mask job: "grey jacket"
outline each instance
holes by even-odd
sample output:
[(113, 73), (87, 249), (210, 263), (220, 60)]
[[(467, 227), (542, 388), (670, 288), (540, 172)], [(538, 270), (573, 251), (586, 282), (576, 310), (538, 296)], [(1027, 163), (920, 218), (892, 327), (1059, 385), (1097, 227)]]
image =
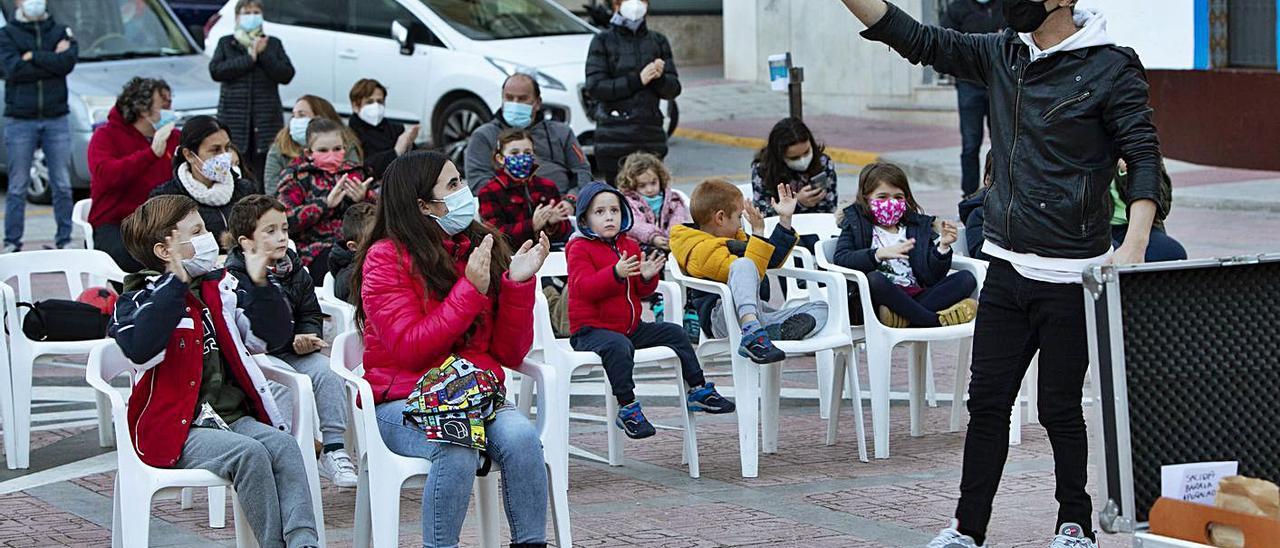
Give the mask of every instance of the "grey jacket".
[[(593, 180), (590, 166), (570, 126), (564, 123), (552, 120), (543, 120), (535, 123), (528, 128), (533, 138), (534, 150), (539, 167), (537, 175), (554, 181), (562, 195), (576, 194), (577, 190)], [(465, 157), (465, 177), (473, 192), (477, 192), (495, 176), (493, 156), (496, 152), (498, 135), (509, 127), (503, 119), (500, 109), (493, 119), (474, 131), (467, 145)], [(542, 113), (535, 113), (534, 119), (539, 120)]]

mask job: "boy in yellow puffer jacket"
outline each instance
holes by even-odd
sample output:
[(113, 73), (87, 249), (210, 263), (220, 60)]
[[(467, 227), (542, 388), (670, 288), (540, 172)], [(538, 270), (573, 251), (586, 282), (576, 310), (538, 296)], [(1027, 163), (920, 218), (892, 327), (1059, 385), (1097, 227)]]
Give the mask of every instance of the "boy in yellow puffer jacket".
[[(723, 179), (710, 179), (696, 186), (690, 201), (693, 223), (671, 228), (670, 247), (682, 271), (690, 276), (725, 283), (729, 286), (742, 330), (742, 339), (737, 352), (760, 365), (785, 360), (785, 353), (774, 345), (772, 340), (800, 340), (818, 332), (826, 323), (827, 311), (825, 303), (811, 302), (774, 311), (760, 303), (759, 294), (767, 269), (784, 266), (799, 239), (790, 225), (797, 201), (788, 185), (779, 185), (779, 199), (773, 204), (780, 222), (768, 239), (764, 237), (764, 218), (735, 185)], [(714, 338), (725, 338), (728, 334), (720, 300), (716, 295), (692, 290), (690, 299), (706, 332)], [(750, 237), (743, 232), (741, 220), (745, 214), (752, 229)]]

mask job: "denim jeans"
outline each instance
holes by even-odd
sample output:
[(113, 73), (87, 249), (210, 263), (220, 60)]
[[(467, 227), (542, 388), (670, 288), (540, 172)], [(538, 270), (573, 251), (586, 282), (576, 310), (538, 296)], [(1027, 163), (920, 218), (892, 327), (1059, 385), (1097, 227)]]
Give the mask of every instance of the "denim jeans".
[(984, 128), (989, 112), (988, 92), (985, 86), (960, 80), (956, 82), (962, 144), (961, 164), (962, 168), (962, 190), (964, 196), (969, 196), (978, 190), (981, 177), (980, 152), (984, 139)]
[(70, 130), (67, 116), (48, 119), (20, 119), (5, 117), (4, 137), (7, 155), (9, 185), (6, 198), (5, 229), (4, 242), (21, 249), (24, 230), (26, 200), (34, 154), (38, 147), (43, 150), (48, 171), (56, 225), (55, 243), (60, 247), (69, 244), (71, 237), (71, 218), (73, 203), (69, 177), (70, 157)]
[[(376, 405), (380, 434), (387, 447), (398, 455), (428, 459), (433, 464), (423, 492), (422, 530), (424, 547), (432, 548), (452, 548), (458, 546), (460, 533), (467, 511), (476, 472), (480, 464), (479, 451), (458, 445), (428, 441), (422, 430), (404, 423), (405, 399)], [(533, 423), (509, 403), (498, 411), (494, 420), (486, 424), (487, 451), (495, 466), (495, 473), (500, 467), (505, 509), (514, 543), (546, 543), (546, 515), (548, 500), (547, 474), (541, 442)]]

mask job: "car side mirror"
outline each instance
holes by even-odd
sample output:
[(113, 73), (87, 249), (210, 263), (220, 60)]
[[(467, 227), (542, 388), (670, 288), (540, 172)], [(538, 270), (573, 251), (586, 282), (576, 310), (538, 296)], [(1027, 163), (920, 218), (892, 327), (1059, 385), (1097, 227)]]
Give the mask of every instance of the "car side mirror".
[(402, 20), (397, 20), (392, 22), (391, 27), (391, 35), (400, 47), (400, 53), (403, 55), (412, 55), (414, 52), (414, 44), (410, 37), (410, 33), (409, 29), (412, 23)]

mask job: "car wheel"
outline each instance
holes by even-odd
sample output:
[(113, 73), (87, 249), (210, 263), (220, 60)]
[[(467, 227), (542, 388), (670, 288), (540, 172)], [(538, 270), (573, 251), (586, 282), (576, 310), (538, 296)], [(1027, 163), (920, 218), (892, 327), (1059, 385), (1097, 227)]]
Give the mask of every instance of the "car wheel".
[(473, 132), (492, 118), (487, 105), (475, 97), (464, 97), (453, 101), (446, 106), (438, 118), (433, 134), (439, 149), (455, 163), (462, 170), (467, 143)]
[(28, 186), (27, 197), (29, 203), (41, 205), (49, 205), (52, 201), (49, 180), (49, 172), (45, 162), (45, 157), (42, 150), (37, 149), (34, 155), (32, 165), (30, 171), (30, 181)]

